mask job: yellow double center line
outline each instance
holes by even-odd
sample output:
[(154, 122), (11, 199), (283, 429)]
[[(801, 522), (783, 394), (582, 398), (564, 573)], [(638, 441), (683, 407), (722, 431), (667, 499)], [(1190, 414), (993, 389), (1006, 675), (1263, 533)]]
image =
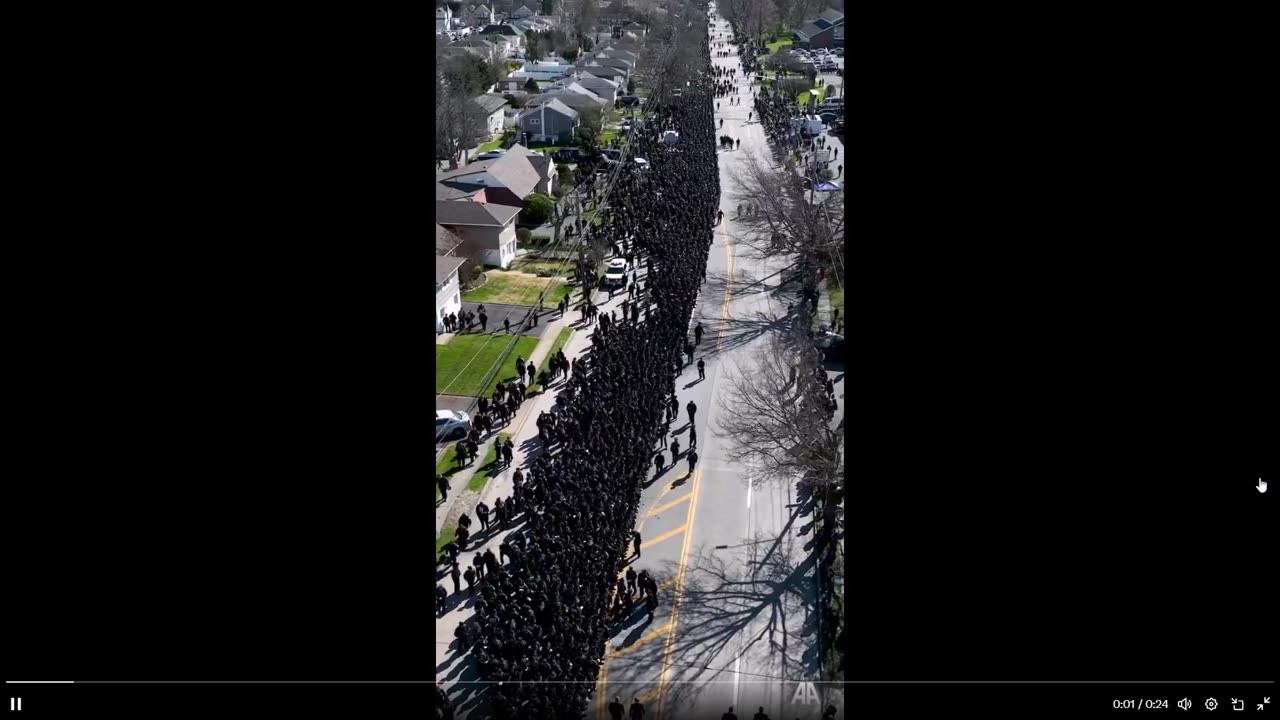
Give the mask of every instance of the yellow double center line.
[(659, 685), (659, 708), (657, 716), (659, 720), (665, 717), (665, 689), (667, 682), (667, 675), (671, 665), (672, 651), (677, 629), (679, 603), (682, 592), (685, 573), (687, 567), (686, 560), (692, 540), (692, 530), (696, 515), (696, 498), (700, 484), (702, 472), (700, 468), (695, 471), (690, 495), (694, 498), (690, 505), (687, 525), (690, 529), (686, 533), (679, 558), (679, 570), (676, 577), (671, 614), (670, 628), (663, 654), (663, 665)]

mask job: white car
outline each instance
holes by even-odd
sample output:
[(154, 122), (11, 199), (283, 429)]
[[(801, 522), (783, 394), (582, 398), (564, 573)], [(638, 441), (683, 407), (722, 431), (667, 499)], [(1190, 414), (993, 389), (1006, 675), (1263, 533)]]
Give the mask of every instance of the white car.
[(625, 285), (626, 279), (626, 274), (629, 270), (626, 259), (620, 258), (615, 258), (608, 261), (604, 281), (605, 286)]
[(478, 161), (497, 159), (503, 157), (506, 151), (501, 149), (494, 149), (481, 154), (474, 159)]
[(471, 418), (467, 413), (453, 410), (436, 410), (436, 442), (443, 442), (465, 437), (471, 428)]

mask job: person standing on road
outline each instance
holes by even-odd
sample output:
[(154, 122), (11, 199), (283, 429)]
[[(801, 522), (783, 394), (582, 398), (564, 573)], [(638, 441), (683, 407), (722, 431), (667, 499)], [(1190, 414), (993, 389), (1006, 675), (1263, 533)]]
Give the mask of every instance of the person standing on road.
[(487, 331), (487, 324), (488, 316), (482, 309), (478, 316), (481, 327), (482, 333)]
[(637, 531), (633, 531), (634, 554), (637, 559), (641, 556), (641, 545), (642, 541), (641, 534)]
[(480, 523), (480, 528), (481, 532), (488, 530), (489, 522), (490, 508), (482, 500), (476, 507), (476, 513)]
[(461, 572), (456, 564), (451, 568), (450, 575), (454, 588), (454, 593), (456, 594), (460, 592), (460, 588)]
[(646, 596), (645, 604), (647, 612), (648, 620), (652, 621), (654, 618), (654, 612), (657, 608), (658, 604), (656, 594), (651, 594)]
[(680, 456), (680, 443), (677, 437), (677, 439), (671, 441), (671, 447), (672, 453), (673, 463), (677, 462)]
[(664, 464), (664, 454), (660, 451), (654, 456), (655, 476), (661, 474)]
[(691, 449), (687, 456), (688, 467), (689, 469), (689, 474), (691, 475), (697, 462), (698, 458), (697, 452)]
[(620, 701), (620, 698), (615, 697), (608, 707), (612, 720), (623, 720), (625, 708)]
[(634, 567), (628, 566), (625, 575), (628, 592), (634, 595), (637, 591), (637, 575)]
[(769, 720), (768, 715), (764, 711), (763, 706), (760, 706), (757, 713), (753, 716), (753, 720)]
[(468, 567), (463, 576), (467, 583), (469, 595), (474, 595), (474, 584), (476, 580), (476, 572), (472, 567)]
[(442, 584), (436, 584), (435, 595), (437, 614), (438, 617), (442, 616), (445, 611), (445, 603), (447, 600), (448, 593)]
[(696, 404), (692, 400), (686, 406), (690, 424), (692, 424), (694, 420), (697, 408)]
[(706, 380), (705, 367), (705, 359), (699, 359), (697, 365), (699, 376), (699, 380)]
[(704, 331), (701, 322), (698, 322), (694, 329), (695, 341), (695, 345), (700, 344)]
[(734, 714), (732, 705), (730, 706), (727, 713), (723, 714), (721, 720), (737, 720), (736, 714)]
[(696, 426), (690, 426), (690, 448), (696, 448), (697, 440)]
[(448, 491), (451, 489), (447, 477), (441, 474), (437, 474), (436, 479), (438, 488), (441, 494), (441, 501), (447, 501)]
[(643, 720), (645, 713), (645, 707), (637, 698), (633, 698), (633, 703), (630, 709), (630, 720)]

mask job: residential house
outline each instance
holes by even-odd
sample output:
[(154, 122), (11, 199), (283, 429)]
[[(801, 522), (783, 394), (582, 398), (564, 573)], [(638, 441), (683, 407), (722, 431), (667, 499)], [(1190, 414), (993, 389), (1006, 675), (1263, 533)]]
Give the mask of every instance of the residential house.
[(829, 9), (822, 13), (814, 20), (795, 32), (793, 38), (798, 47), (809, 49), (842, 46), (844, 38), (844, 14), (838, 11)]
[(615, 67), (604, 66), (595, 61), (578, 66), (578, 70), (600, 77), (625, 84), (629, 76), (626, 71)]
[(507, 41), (508, 47), (519, 48), (523, 48), (525, 44), (524, 31), (510, 24), (497, 24), (495, 25), (487, 25), (479, 33), (481, 37), (486, 39), (501, 38)]
[(437, 8), (435, 16), (437, 32), (444, 32), (452, 29), (454, 25), (454, 18), (450, 8), (447, 4), (440, 8)]
[(610, 57), (615, 57), (630, 61), (633, 67), (638, 63), (639, 57), (636, 53), (619, 48), (611, 44), (597, 52), (597, 54), (603, 54)]
[[(436, 254), (435, 260), (435, 330), (438, 334), (444, 332), (444, 316), (461, 311), (460, 296), (459, 270), (466, 262), (466, 258), (455, 256)], [(453, 234), (437, 224), (437, 236), (442, 232)]]
[(497, 24), (493, 10), (483, 4), (476, 7), (470, 14), (473, 25), (482, 26), (486, 25)]
[(575, 83), (610, 103), (616, 102), (617, 98), (624, 88), (622, 83), (612, 81), (583, 72), (579, 72), (557, 84), (559, 86), (570, 82)]
[(522, 5), (510, 14), (513, 19), (521, 19), (533, 17), (537, 14), (526, 6)]
[(518, 116), (518, 127), (531, 142), (550, 142), (569, 145), (580, 123), (579, 113), (558, 99), (553, 98), (548, 102), (527, 108)]
[(537, 81), (555, 81), (565, 77), (573, 68), (572, 66), (553, 63), (539, 62), (526, 62), (518, 72), (522, 77), (527, 78), (531, 77)]
[(435, 222), (463, 239), (457, 253), (469, 261), (506, 269), (516, 257), (516, 233), (515, 222), (521, 208), (493, 203), (480, 203), (463, 200), (445, 201), (437, 200)]
[(541, 178), (538, 170), (530, 160), (532, 153), (522, 145), (512, 145), (500, 158), (475, 162), (456, 169), (437, 173), (436, 181), (447, 189), (437, 188), (437, 200), (450, 199), (451, 191), (459, 197), (465, 197), (480, 190), (484, 190), (483, 203), (504, 205), (521, 208), (529, 194), (536, 191)]
[(559, 102), (575, 110), (580, 115), (595, 110), (603, 113), (607, 108), (607, 104), (603, 99), (578, 86), (580, 90), (557, 90), (540, 94), (530, 98), (525, 107), (535, 107), (552, 102)]
[(503, 129), (503, 110), (507, 103), (506, 99), (498, 95), (484, 94), (473, 98), (473, 102), (479, 107), (486, 117), (487, 136), (491, 137), (501, 133)]

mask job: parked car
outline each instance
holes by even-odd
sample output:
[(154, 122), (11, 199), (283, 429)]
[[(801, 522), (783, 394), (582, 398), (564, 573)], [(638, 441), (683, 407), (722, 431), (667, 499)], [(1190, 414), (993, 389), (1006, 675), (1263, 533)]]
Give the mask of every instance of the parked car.
[(824, 123), (829, 124), (838, 118), (837, 114), (832, 111), (826, 111), (818, 114), (819, 119)]
[(503, 157), (506, 151), (501, 149), (494, 149), (481, 154), (474, 159), (478, 161), (497, 159)]
[(843, 359), (843, 350), (844, 336), (826, 331), (815, 340), (815, 347), (821, 351), (825, 360), (830, 361)]
[(822, 64), (818, 66), (819, 72), (828, 73), (833, 73), (838, 70), (838, 66), (835, 63), (829, 62), (828, 63)]
[(641, 97), (634, 95), (624, 95), (619, 97), (618, 104), (625, 107), (631, 107), (640, 104)]
[(837, 134), (844, 134), (845, 128), (845, 119), (836, 119), (832, 124), (832, 130)]
[(578, 163), (583, 157), (583, 153), (580, 147), (569, 147), (554, 151), (552, 157), (554, 161), (562, 163)]
[(444, 442), (465, 437), (471, 428), (471, 418), (467, 413), (453, 410), (436, 410), (436, 442)]
[(627, 262), (624, 258), (615, 258), (608, 261), (604, 281), (605, 287), (625, 285), (626, 279), (626, 275), (629, 270)]

